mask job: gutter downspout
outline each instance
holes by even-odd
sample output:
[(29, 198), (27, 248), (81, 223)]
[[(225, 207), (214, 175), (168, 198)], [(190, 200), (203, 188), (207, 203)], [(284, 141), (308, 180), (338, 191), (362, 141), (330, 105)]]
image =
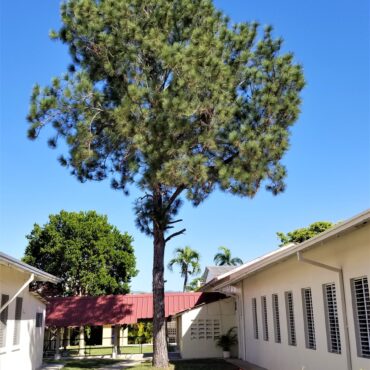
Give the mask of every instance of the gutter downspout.
[(309, 264), (332, 271), (338, 273), (339, 279), (339, 284), (340, 290), (342, 311), (343, 317), (343, 322), (345, 335), (347, 366), (347, 370), (352, 370), (352, 363), (350, 343), (348, 320), (346, 301), (344, 285), (343, 271), (342, 268), (339, 268), (331, 266), (306, 258), (298, 251), (297, 256), (298, 261)]
[(25, 288), (29, 286), (29, 284), (33, 281), (35, 277), (33, 273), (32, 273), (29, 278), (21, 287), (10, 300), (7, 301), (4, 305), (0, 307), (0, 313), (12, 303), (16, 298)]
[(246, 361), (247, 354), (246, 347), (246, 339), (245, 320), (245, 311), (244, 292), (244, 278), (241, 282), (241, 286), (242, 292), (241, 291), (242, 307), (242, 317), (243, 343), (243, 360)]

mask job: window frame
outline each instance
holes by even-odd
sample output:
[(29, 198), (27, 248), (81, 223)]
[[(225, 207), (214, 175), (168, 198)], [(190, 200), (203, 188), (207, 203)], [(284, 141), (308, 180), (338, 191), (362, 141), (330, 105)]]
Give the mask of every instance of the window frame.
[(23, 301), (23, 297), (21, 297), (17, 296), (15, 300), (14, 320), (13, 335), (13, 346), (17, 347), (20, 346), (21, 336), (21, 327), (22, 319)]
[(279, 297), (277, 293), (273, 293), (271, 297), (272, 297), (272, 307), (273, 317), (274, 335), (275, 343), (281, 343), (281, 324), (280, 320), (279, 301)]
[(257, 304), (257, 300), (256, 298), (252, 298), (252, 314), (253, 326), (253, 330), (254, 336), (253, 334), (254, 339), (258, 340), (259, 338), (258, 321)]
[[(354, 320), (355, 331), (357, 352), (358, 357), (370, 359), (370, 299), (369, 282), (368, 277), (365, 275), (360, 277), (352, 278), (350, 282), (351, 284), (352, 300)], [(365, 317), (359, 318), (359, 313), (358, 300), (356, 292), (355, 282), (360, 281), (364, 282), (366, 279), (366, 284), (362, 284), (362, 290), (364, 293), (364, 303)], [(366, 352), (364, 355), (363, 337), (363, 333), (365, 330), (365, 336), (367, 333), (367, 345)], [(360, 327), (360, 320), (361, 322), (365, 321), (365, 328)]]
[[(329, 353), (337, 354), (341, 354), (342, 352), (340, 328), (338, 310), (337, 288), (335, 282), (322, 284), (325, 315), (326, 330), (327, 338), (327, 349)], [(330, 292), (327, 290), (330, 286)], [(330, 294), (330, 297), (327, 295)]]
[(305, 343), (306, 349), (316, 350), (317, 345), (316, 344), (316, 338), (315, 319), (313, 307), (312, 291), (311, 287), (301, 288), (302, 300), (303, 317), (304, 323)]
[[(9, 315), (9, 304), (0, 314), (0, 326), (2, 330), (0, 332), (1, 339), (0, 344), (0, 349), (5, 349), (7, 345), (7, 334)], [(6, 304), (9, 300), (9, 295), (4, 293), (1, 293), (0, 298), (0, 307), (1, 307)]]
[[(285, 297), (285, 302), (287, 321), (288, 343), (291, 346), (297, 346), (296, 324), (295, 323), (294, 302), (294, 298), (293, 291), (289, 290), (291, 291), (285, 291), (284, 295)], [(291, 298), (289, 301), (289, 296), (291, 296)]]
[(261, 310), (262, 322), (263, 340), (265, 341), (269, 341), (268, 319), (267, 306), (267, 300), (266, 296), (261, 296)]

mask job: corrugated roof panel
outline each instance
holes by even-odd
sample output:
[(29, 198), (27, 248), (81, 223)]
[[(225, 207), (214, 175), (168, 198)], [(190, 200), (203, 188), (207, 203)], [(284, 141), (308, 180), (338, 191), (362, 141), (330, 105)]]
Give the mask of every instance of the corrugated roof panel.
[[(60, 327), (88, 325), (94, 325), (98, 326), (103, 325), (128, 324), (136, 323), (139, 319), (152, 319), (153, 315), (153, 298), (152, 294), (129, 294), (127, 295), (115, 295), (95, 297), (68, 297), (50, 298), (47, 306), (46, 325)], [(207, 302), (209, 303), (224, 298), (224, 295), (217, 293), (200, 293), (165, 293), (165, 313), (166, 317), (191, 308), (201, 303)]]

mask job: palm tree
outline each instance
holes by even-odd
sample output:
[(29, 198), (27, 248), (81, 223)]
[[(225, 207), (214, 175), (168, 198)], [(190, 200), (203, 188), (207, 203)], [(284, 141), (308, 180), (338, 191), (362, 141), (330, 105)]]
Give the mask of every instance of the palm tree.
[(222, 252), (220, 252), (215, 255), (214, 260), (215, 264), (221, 266), (227, 265), (230, 266), (235, 266), (243, 264), (243, 261), (239, 258), (238, 257), (232, 258), (231, 256), (231, 252), (229, 248), (222, 246), (221, 246), (217, 249)]
[(183, 248), (177, 248), (174, 253), (175, 257), (171, 259), (168, 265), (169, 270), (172, 271), (175, 264), (179, 266), (181, 271), (181, 275), (184, 279), (183, 291), (185, 292), (187, 287), (187, 283), (189, 275), (194, 275), (200, 273), (200, 266), (199, 262), (200, 256), (198, 252), (191, 249), (188, 245)]

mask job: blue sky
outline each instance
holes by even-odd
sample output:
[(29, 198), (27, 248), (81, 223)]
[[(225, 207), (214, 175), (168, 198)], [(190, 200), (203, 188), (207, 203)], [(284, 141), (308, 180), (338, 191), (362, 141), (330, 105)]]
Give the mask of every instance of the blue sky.
[[(304, 1), (288, 0), (218, 0), (214, 3), (229, 15), (233, 21), (258, 21), (262, 24), (273, 24), (275, 35), (285, 38), (284, 49), (294, 52), (296, 61), (303, 64), (307, 85), (303, 93), (302, 114), (292, 130), (291, 147), (284, 160), (288, 170), (286, 193), (275, 197), (263, 190), (252, 200), (235, 197), (217, 192), (197, 208), (187, 204), (181, 209), (186, 235), (174, 239), (167, 245), (166, 262), (171, 257), (174, 248), (188, 245), (200, 251), (202, 267), (211, 264), (218, 246), (225, 245), (245, 261), (263, 254), (277, 247), (276, 231), (286, 232), (318, 220), (341, 221), (370, 207), (370, 81), (369, 0)], [(51, 78), (64, 72), (69, 62), (69, 56), (65, 47), (48, 39), (48, 31), (59, 26), (59, 1), (49, 0), (20, 1), (1, 1), (1, 77), (0, 188), (0, 250), (16, 257), (22, 257), (27, 242), (24, 236), (30, 232), (34, 223), (46, 223), (49, 214), (58, 212), (62, 209), (73, 211), (94, 209), (108, 216), (111, 223), (134, 236), (139, 274), (132, 282), (132, 290), (151, 291), (152, 241), (136, 230), (132, 208), (135, 192), (128, 198), (110, 189), (108, 182), (81, 184), (56, 162), (57, 153), (46, 146), (46, 135), (36, 142), (30, 142), (26, 137), (27, 124), (25, 118), (28, 109), (30, 92), (34, 83), (47, 84)], [(182, 285), (178, 272), (166, 272), (167, 290), (180, 290)]]

